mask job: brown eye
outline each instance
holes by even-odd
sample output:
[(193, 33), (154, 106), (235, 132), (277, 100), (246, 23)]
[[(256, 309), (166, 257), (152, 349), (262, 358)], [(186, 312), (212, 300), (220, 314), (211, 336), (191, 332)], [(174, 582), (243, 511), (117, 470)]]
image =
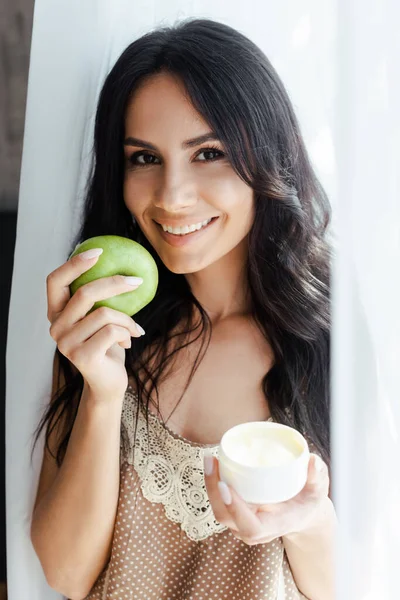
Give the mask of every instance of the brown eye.
[(145, 152), (136, 152), (129, 158), (129, 162), (133, 165), (138, 166), (145, 166), (153, 164), (157, 164), (154, 162), (158, 159), (155, 156), (149, 153)]
[(209, 162), (217, 160), (218, 158), (222, 158), (225, 154), (219, 150), (215, 148), (209, 148), (207, 149), (202, 149), (198, 155), (197, 154), (197, 158), (202, 155), (204, 155), (205, 159), (200, 159), (200, 162)]

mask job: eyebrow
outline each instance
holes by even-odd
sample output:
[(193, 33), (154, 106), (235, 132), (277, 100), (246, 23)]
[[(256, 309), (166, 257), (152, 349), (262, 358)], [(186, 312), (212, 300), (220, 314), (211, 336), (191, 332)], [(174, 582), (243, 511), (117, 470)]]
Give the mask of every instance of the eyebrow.
[[(209, 132), (198, 137), (187, 140), (182, 143), (182, 148), (185, 149), (194, 147), (208, 141), (220, 141), (214, 132)], [(154, 151), (158, 151), (158, 148), (152, 144), (146, 141), (133, 137), (127, 137), (124, 141), (124, 146), (135, 146), (144, 147)]]

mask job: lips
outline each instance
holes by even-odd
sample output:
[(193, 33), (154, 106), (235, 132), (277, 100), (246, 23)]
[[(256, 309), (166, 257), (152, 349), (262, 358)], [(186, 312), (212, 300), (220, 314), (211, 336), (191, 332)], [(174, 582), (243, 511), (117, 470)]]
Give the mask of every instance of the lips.
[(211, 221), (204, 227), (200, 229), (190, 233), (184, 234), (174, 234), (164, 231), (160, 223), (155, 222), (162, 238), (170, 245), (175, 247), (179, 247), (193, 242), (199, 238), (207, 232), (210, 228), (214, 226), (219, 217), (213, 217)]

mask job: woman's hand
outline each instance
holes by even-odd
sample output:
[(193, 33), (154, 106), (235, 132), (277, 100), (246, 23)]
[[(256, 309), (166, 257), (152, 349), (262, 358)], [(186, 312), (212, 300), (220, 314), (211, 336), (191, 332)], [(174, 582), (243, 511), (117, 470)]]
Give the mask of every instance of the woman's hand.
[[(249, 545), (261, 544), (270, 542), (276, 538), (298, 533), (313, 528), (324, 511), (329, 490), (329, 480), (328, 469), (324, 462), (315, 454), (310, 454), (307, 482), (299, 494), (290, 500), (276, 504), (258, 505), (248, 504), (231, 488), (219, 480), (219, 464), (216, 458), (209, 456), (205, 457), (205, 482), (211, 506), (216, 520), (229, 528), (234, 536)], [(213, 466), (211, 474), (207, 466)]]
[(132, 318), (120, 311), (105, 307), (101, 307), (88, 314), (96, 302), (137, 288), (140, 284), (137, 280), (132, 287), (122, 275), (101, 278), (81, 286), (71, 298), (69, 286), (76, 278), (96, 264), (98, 257), (91, 257), (92, 250), (74, 256), (47, 276), (47, 297), (48, 309), (47, 316), (50, 323), (50, 334), (57, 344), (59, 350), (81, 373), (87, 386), (95, 393), (96, 397), (106, 399), (124, 396), (128, 383), (128, 378), (125, 366), (125, 349), (131, 348), (131, 337), (139, 337), (142, 333)]

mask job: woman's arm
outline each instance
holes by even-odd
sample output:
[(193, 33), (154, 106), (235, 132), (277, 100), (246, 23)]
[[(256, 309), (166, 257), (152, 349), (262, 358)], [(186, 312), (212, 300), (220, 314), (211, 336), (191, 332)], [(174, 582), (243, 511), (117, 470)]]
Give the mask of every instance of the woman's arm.
[(215, 519), (230, 528), (234, 536), (250, 545), (267, 543), (277, 538), (282, 538), (291, 568), (298, 588), (310, 600), (332, 600), (334, 596), (334, 540), (337, 522), (333, 505), (328, 495), (330, 478), (327, 465), (313, 452), (310, 457), (306, 484), (298, 495), (288, 501), (266, 505), (249, 505), (240, 497), (234, 489), (220, 481), (218, 460), (205, 456), (205, 483)]
[(120, 423), (123, 399), (109, 398), (109, 403), (97, 402), (88, 390), (84, 389), (64, 460), (60, 468), (56, 467), (54, 459), (45, 451), (41, 476), (31, 526), (31, 539), (49, 585), (72, 600), (80, 600), (86, 596), (109, 558), (118, 500), (119, 484)]
[(315, 521), (314, 526), (304, 531), (287, 535), (282, 538), (291, 569), (297, 586), (301, 592), (310, 600), (333, 600), (335, 575), (334, 568), (334, 559), (335, 537), (337, 522), (336, 514), (331, 500), (327, 497), (321, 505), (321, 509)]

